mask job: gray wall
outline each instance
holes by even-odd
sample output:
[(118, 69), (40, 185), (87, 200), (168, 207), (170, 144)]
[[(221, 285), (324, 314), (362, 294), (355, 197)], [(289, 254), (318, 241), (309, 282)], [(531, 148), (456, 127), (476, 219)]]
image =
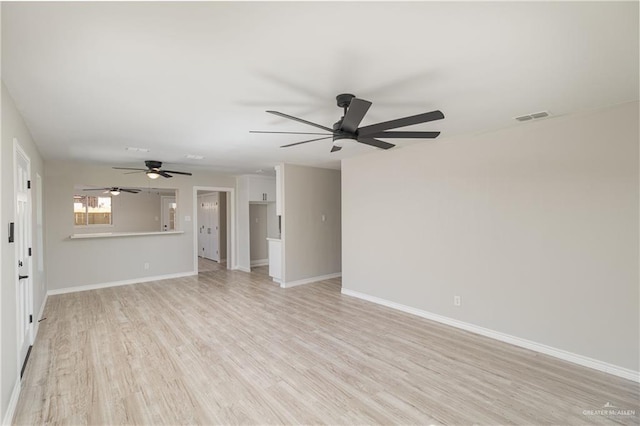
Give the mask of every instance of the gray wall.
[(38, 315), (46, 293), (46, 285), (43, 272), (37, 267), (36, 260), (39, 255), (36, 240), (36, 212), (38, 207), (35, 186), (37, 173), (44, 178), (43, 161), (22, 118), (4, 84), (2, 83), (1, 103), (2, 107), (1, 116), (2, 125), (0, 155), (1, 167), (0, 176), (1, 224), (2, 236), (0, 240), (1, 267), (0, 308), (0, 421), (5, 416), (13, 388), (18, 378), (17, 340), (16, 329), (17, 320), (16, 303), (16, 267), (15, 244), (8, 244), (8, 222), (15, 222), (14, 187), (13, 141), (15, 137), (30, 159), (32, 188), (32, 230), (34, 254), (32, 261), (33, 302), (32, 311), (34, 318)]
[(254, 261), (263, 260), (268, 258), (267, 235), (267, 204), (249, 204), (250, 220), (250, 257), (252, 262)]
[[(508, 334), (636, 371), (639, 367), (639, 284), (638, 240), (639, 168), (638, 102), (580, 115), (554, 118), (519, 125), (501, 131), (416, 144), (402, 149), (383, 151), (343, 160), (343, 288), (352, 290)], [(462, 307), (453, 307), (453, 295), (462, 296)]]
[(249, 178), (246, 176), (239, 176), (237, 179), (237, 202), (236, 206), (237, 240), (237, 248), (238, 258), (237, 260), (238, 268), (246, 272), (250, 272), (250, 230), (249, 226), (250, 222), (249, 215)]
[[(235, 178), (204, 172), (195, 172), (192, 177), (176, 176), (171, 179), (160, 179), (153, 181), (153, 187), (177, 188), (177, 227), (185, 234), (180, 234), (74, 240), (68, 238), (74, 231), (72, 209), (72, 197), (75, 185), (144, 187), (150, 185), (149, 179), (143, 174), (125, 174), (110, 167), (91, 164), (47, 161), (46, 182), (48, 190), (45, 195), (45, 205), (47, 213), (46, 251), (48, 255), (46, 263), (49, 290), (175, 274), (192, 272), (194, 268), (194, 246), (193, 221), (197, 219), (193, 210), (193, 186), (226, 187), (235, 188)], [(149, 263), (150, 269), (144, 270), (144, 262)], [(105, 268), (106, 263), (118, 266)], [(192, 221), (185, 221), (187, 215)]]
[[(283, 228), (284, 260), (284, 283), (341, 272), (341, 172), (335, 170), (283, 164), (282, 172), (284, 199), (282, 223)], [(324, 214), (325, 222), (321, 221)]]

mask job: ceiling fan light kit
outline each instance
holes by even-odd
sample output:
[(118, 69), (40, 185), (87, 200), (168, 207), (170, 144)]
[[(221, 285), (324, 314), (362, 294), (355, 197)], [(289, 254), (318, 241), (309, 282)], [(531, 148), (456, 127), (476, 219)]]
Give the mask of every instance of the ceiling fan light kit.
[(285, 132), (261, 131), (250, 131), (254, 133), (305, 134), (324, 135), (321, 137), (280, 146), (284, 148), (321, 140), (329, 139), (333, 141), (331, 152), (335, 152), (341, 150), (345, 143), (353, 141), (383, 149), (390, 149), (396, 145), (378, 139), (376, 138), (391, 139), (395, 138), (412, 139), (432, 139), (437, 137), (441, 132), (411, 131), (387, 131), (390, 130), (428, 122), (443, 119), (445, 114), (438, 110), (362, 127), (358, 127), (371, 106), (371, 102), (357, 98), (352, 94), (341, 94), (336, 97), (337, 106), (344, 109), (344, 115), (331, 128), (296, 117), (279, 112), (270, 110), (265, 112), (272, 114), (321, 129), (329, 133)]

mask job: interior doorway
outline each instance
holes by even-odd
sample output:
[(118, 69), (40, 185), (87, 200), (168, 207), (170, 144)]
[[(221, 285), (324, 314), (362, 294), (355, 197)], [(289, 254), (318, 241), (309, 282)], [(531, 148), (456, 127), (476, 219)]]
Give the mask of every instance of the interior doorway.
[(275, 202), (249, 202), (249, 257), (251, 271), (267, 271), (265, 267), (269, 265), (268, 244), (267, 238), (279, 238), (280, 233), (278, 217), (276, 213), (276, 206)]
[(14, 138), (14, 188), (15, 218), (13, 237), (15, 245), (16, 259), (16, 289), (17, 333), (18, 367), (23, 372), (33, 340), (33, 314), (32, 309), (33, 287), (31, 254), (32, 246), (32, 203), (30, 190), (31, 186), (30, 177), (30, 159)]
[(196, 272), (204, 272), (225, 269), (233, 269), (234, 247), (232, 235), (234, 231), (233, 210), (233, 190), (229, 188), (201, 187), (194, 187), (194, 235), (195, 251), (194, 268)]
[(268, 235), (267, 226), (267, 203), (249, 203), (250, 235), (250, 264), (251, 268), (269, 265), (267, 239)]

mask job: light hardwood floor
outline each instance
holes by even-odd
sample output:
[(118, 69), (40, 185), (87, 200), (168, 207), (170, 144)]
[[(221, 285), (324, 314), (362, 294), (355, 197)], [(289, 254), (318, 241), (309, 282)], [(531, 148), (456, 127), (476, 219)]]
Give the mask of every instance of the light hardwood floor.
[(227, 268), (226, 262), (224, 263), (217, 262), (213, 260), (207, 259), (202, 257), (198, 257), (198, 272), (208, 272), (221, 270)]
[[(263, 274), (221, 270), (190, 277), (53, 296), (49, 298), (23, 383), (14, 423), (19, 424), (468, 424), (638, 424), (640, 391), (638, 384), (340, 294), (340, 279), (282, 290)], [(635, 412), (634, 416), (585, 415), (585, 410), (601, 410), (606, 403)]]

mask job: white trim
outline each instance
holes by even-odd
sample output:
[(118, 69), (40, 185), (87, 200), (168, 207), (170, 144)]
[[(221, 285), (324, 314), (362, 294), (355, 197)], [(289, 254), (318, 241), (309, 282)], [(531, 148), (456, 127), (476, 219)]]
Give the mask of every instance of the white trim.
[(235, 269), (248, 273), (251, 273), (251, 269), (250, 268), (246, 268), (242, 266), (237, 265)]
[(2, 422), (2, 425), (11, 425), (13, 421), (14, 416), (21, 389), (21, 381), (19, 375), (13, 389), (5, 415)]
[(146, 277), (142, 277), (134, 279), (110, 282), (80, 286), (70, 287), (59, 289), (52, 289), (47, 292), (47, 296), (78, 292), (113, 287), (162, 280), (179, 278), (197, 275), (197, 272), (193, 271), (188, 272), (176, 273), (157, 276)]
[(46, 292), (38, 314), (35, 318), (34, 342), (35, 343), (39, 329), (40, 321), (43, 317), (44, 311), (48, 297), (49, 296)]
[(640, 372), (635, 371), (553, 347), (475, 325), (415, 308), (373, 296), (348, 289), (342, 288), (341, 293), (345, 295), (354, 297), (391, 308), (395, 309), (427, 319), (507, 343), (541, 353), (586, 367), (594, 369), (640, 383)]
[(312, 277), (304, 279), (292, 281), (287, 282), (283, 281), (280, 282), (280, 288), (288, 288), (296, 286), (308, 284), (320, 281), (341, 277), (343, 273), (339, 272), (340, 273), (327, 274), (327, 275)]
[(198, 272), (198, 259), (199, 255), (198, 244), (198, 222), (197, 218), (198, 200), (198, 191), (206, 191), (223, 192), (227, 193), (226, 202), (227, 210), (226, 214), (227, 226), (227, 270), (241, 269), (237, 265), (237, 261), (238, 257), (236, 240), (235, 207), (235, 188), (227, 187), (193, 186), (192, 220), (193, 226), (194, 271)]
[(267, 259), (261, 259), (257, 260), (251, 260), (250, 265), (251, 267), (264, 266), (269, 265), (269, 260)]

